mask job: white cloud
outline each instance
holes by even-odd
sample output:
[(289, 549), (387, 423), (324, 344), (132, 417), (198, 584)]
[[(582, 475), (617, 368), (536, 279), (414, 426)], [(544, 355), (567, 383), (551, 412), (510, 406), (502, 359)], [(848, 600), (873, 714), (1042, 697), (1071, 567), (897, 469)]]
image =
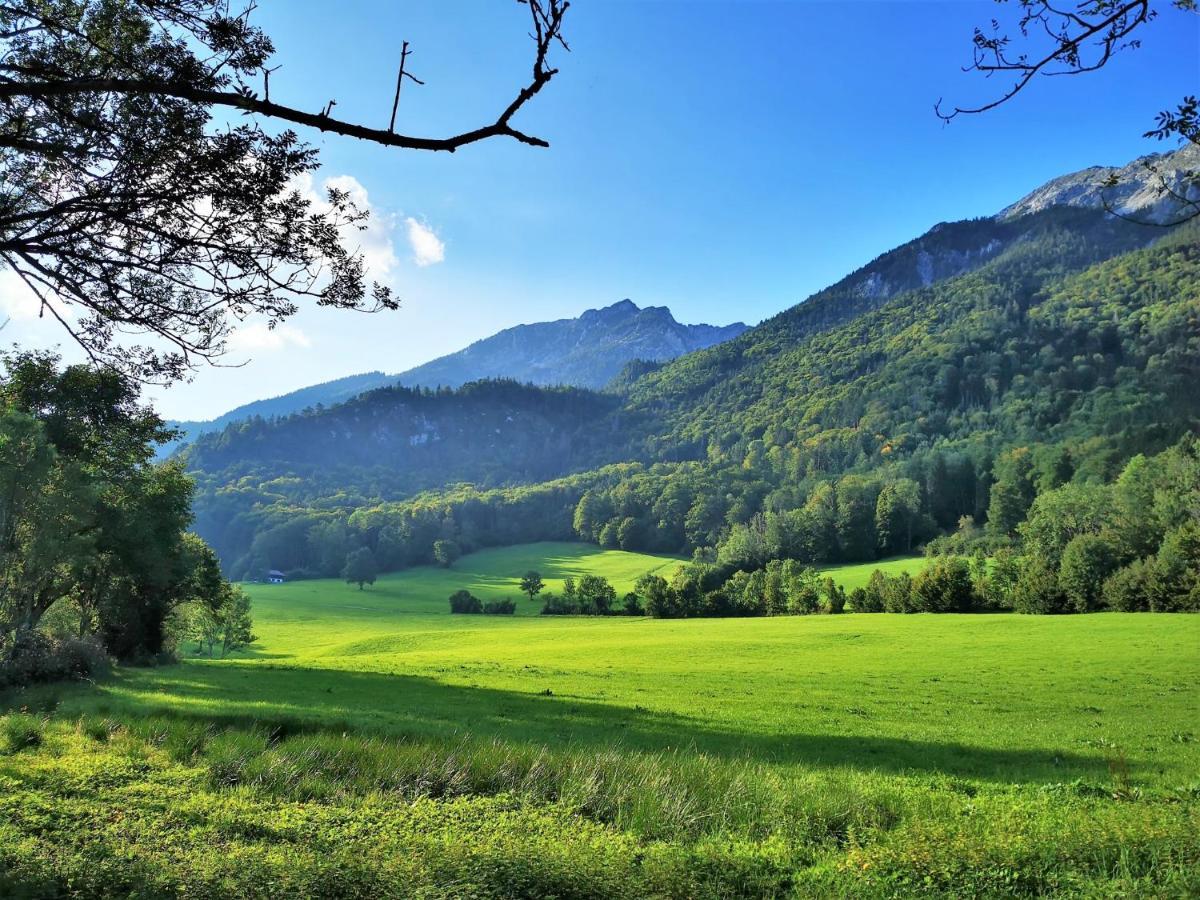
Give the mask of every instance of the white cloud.
[(40, 302), (28, 285), (11, 269), (0, 269), (0, 321), (10, 319), (16, 322), (33, 320), (38, 318), (40, 311)]
[(246, 325), (240, 328), (231, 335), (228, 341), (229, 349), (244, 352), (278, 351), (289, 347), (308, 348), (313, 343), (301, 329), (291, 325), (281, 324), (271, 329), (266, 323), (258, 322)]
[(406, 220), (408, 238), (413, 254), (413, 261), (417, 266), (424, 267), (442, 262), (444, 258), (445, 245), (438, 237), (433, 230), (423, 223), (409, 216)]
[(366, 188), (355, 178), (349, 175), (333, 176), (322, 181), (321, 191), (317, 190), (311, 174), (306, 174), (295, 180), (295, 189), (312, 201), (317, 210), (329, 209), (325, 193), (330, 187), (345, 192), (358, 209), (370, 212), (364, 228), (348, 227), (343, 230), (342, 236), (346, 246), (356, 249), (362, 254), (368, 277), (373, 280), (387, 281), (398, 262), (393, 237), (396, 226), (396, 217), (380, 210), (372, 205)]

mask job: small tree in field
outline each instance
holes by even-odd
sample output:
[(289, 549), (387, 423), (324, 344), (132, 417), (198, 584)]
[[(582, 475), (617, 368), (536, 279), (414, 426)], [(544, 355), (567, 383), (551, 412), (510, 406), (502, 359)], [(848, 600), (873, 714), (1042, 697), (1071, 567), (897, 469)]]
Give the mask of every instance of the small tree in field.
[(343, 578), (350, 584), (357, 584), (361, 591), (365, 584), (374, 584), (378, 573), (378, 567), (373, 553), (369, 548), (363, 547), (351, 552), (347, 557), (342, 573)]
[(231, 586), (219, 613), (221, 646), (221, 655), (223, 659), (229, 652), (243, 648), (257, 639), (252, 632), (251, 603), (249, 596), (239, 587)]
[(521, 579), (520, 584), (521, 591), (528, 595), (531, 601), (535, 599), (536, 595), (542, 591), (544, 587), (544, 583), (539, 572), (530, 569)]

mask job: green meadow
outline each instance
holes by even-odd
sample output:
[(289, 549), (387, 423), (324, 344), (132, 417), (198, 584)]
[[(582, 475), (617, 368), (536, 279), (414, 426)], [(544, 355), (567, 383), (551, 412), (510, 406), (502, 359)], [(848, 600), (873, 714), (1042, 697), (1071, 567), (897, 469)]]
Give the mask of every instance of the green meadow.
[[(9, 697), (0, 733), (0, 896), (315, 896), (528, 897), (995, 896), (1184, 897), (1200, 891), (1200, 618), (1182, 615), (866, 615), (680, 620), (541, 616), (516, 585), (524, 570), (539, 569), (553, 591), (567, 575), (602, 574), (624, 593), (642, 572), (673, 569), (676, 560), (568, 544), (543, 544), (474, 553), (447, 569), (418, 569), (384, 577), (366, 591), (332, 581), (252, 586), (257, 643), (234, 658), (119, 671), (96, 685), (34, 690)], [(456, 589), (518, 601), (516, 616), (451, 616), (445, 598)], [(875, 564), (829, 570), (848, 589), (863, 583)], [(880, 564), (916, 573), (921, 559)]]

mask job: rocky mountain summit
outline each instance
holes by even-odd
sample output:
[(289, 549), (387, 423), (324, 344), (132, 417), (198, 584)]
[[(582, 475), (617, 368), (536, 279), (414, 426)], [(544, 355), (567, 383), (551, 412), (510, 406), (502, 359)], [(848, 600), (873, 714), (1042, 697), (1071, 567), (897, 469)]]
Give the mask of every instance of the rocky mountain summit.
[(1094, 166), (1053, 179), (1000, 212), (996, 218), (1007, 220), (1054, 206), (1065, 206), (1104, 209), (1145, 222), (1161, 225), (1175, 223), (1192, 203), (1200, 204), (1200, 146), (1189, 145), (1173, 152), (1146, 155), (1120, 167)]

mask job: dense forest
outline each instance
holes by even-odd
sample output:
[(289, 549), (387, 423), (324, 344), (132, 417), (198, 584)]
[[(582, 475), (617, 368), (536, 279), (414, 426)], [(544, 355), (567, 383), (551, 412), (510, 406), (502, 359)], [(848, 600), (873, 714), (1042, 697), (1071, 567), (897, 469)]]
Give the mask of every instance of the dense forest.
[[(384, 571), (435, 561), (435, 543), (462, 551), (523, 541), (574, 538), (622, 549), (696, 554), (723, 573), (764, 568), (773, 558), (812, 563), (867, 560), (950, 543), (990, 549), (1021, 545), (1021, 526), (1036, 498), (1069, 485), (1108, 485), (1137, 454), (1159, 454), (1190, 433), (1200, 418), (1200, 401), (1190, 389), (1200, 363), (1200, 255), (1194, 226), (1166, 234), (1087, 210), (1056, 209), (1010, 223), (974, 222), (940, 228), (931, 235), (969, 235), (993, 248), (973, 271), (867, 300), (859, 288), (923, 268), (901, 264), (931, 250), (913, 244), (725, 345), (637, 371), (605, 394), (483, 383), (428, 395), (393, 388), (342, 406), (226, 431), (199, 442), (191, 459), (200, 481), (197, 528), (217, 547), (231, 576), (243, 577), (274, 566), (298, 575), (338, 575), (349, 552), (365, 545)], [(439, 415), (456, 424), (427, 447), (394, 422), (435, 421)], [(843, 323), (851, 296), (875, 308)], [(520, 467), (501, 448), (515, 433)], [(1015, 237), (998, 250), (992, 228)], [(946, 260), (967, 254), (947, 243)], [(414, 419), (418, 402), (431, 411)]]

